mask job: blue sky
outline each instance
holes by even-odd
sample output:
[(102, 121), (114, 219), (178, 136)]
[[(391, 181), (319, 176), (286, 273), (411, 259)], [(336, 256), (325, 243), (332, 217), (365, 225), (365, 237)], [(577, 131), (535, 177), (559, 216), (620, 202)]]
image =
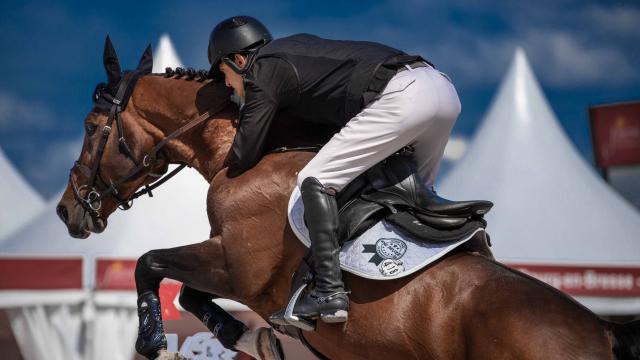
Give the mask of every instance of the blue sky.
[(4, 3), (0, 19), (0, 69), (0, 146), (37, 190), (49, 198), (66, 183), (68, 170), (78, 155), (83, 119), (91, 107), (90, 96), (95, 85), (105, 79), (101, 58), (104, 36), (110, 33), (124, 67), (134, 67), (147, 42), (155, 46), (161, 33), (169, 33), (184, 64), (196, 68), (207, 68), (206, 46), (210, 30), (219, 20), (242, 13), (258, 17), (279, 37), (299, 32), (307, 32), (330, 38), (378, 41), (428, 58), (454, 79), (464, 109), (454, 131), (459, 136), (470, 137), (482, 118), (517, 46), (524, 48), (554, 110), (571, 139), (586, 159), (593, 162), (586, 107), (593, 104), (640, 99), (640, 4), (636, 1), (576, 1), (572, 0), (536, 1), (341, 1), (243, 1), (143, 2), (123, 1), (102, 2), (70, 1), (63, 3), (41, 1)]

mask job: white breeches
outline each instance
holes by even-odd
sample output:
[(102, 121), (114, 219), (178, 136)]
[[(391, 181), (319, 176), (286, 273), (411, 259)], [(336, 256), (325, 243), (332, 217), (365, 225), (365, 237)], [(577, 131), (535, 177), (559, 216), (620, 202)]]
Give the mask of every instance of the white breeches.
[(414, 156), (418, 167), (418, 171), (425, 185), (429, 187), (433, 185), (451, 130), (461, 110), (460, 102), (455, 88), (446, 75), (431, 67), (427, 66), (400, 72), (393, 77), (378, 97), (353, 118), (338, 132), (329, 141), (307, 165), (299, 172), (297, 180), (299, 186), (306, 177), (316, 177), (323, 185), (334, 188), (339, 191), (359, 175), (408, 144), (415, 147)]

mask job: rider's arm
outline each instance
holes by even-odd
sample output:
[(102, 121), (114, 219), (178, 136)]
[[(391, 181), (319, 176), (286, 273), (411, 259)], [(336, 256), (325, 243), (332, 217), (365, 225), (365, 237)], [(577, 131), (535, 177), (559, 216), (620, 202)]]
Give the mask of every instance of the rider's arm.
[(271, 99), (264, 92), (253, 80), (245, 80), (245, 103), (241, 111), (238, 128), (232, 146), (232, 150), (234, 157), (233, 161), (241, 171), (246, 171), (255, 165), (261, 159), (264, 143), (271, 123), (279, 105)]
[(267, 58), (255, 63), (255, 69), (244, 79), (245, 93), (245, 103), (241, 110), (238, 128), (232, 146), (232, 158), (231, 163), (235, 163), (237, 169), (245, 171), (251, 168), (259, 161), (263, 154), (263, 150), (268, 131), (272, 121), (277, 111), (291, 102), (297, 93), (297, 80), (289, 64), (277, 58)]

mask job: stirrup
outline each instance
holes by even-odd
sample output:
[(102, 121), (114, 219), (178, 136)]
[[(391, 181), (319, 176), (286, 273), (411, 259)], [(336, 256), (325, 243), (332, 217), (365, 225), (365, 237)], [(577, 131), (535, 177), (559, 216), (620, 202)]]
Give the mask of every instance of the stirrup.
[(308, 284), (304, 282), (294, 293), (288, 304), (284, 314), (284, 318), (286, 322), (293, 326), (297, 327), (305, 331), (311, 331), (315, 330), (316, 324), (317, 322), (300, 317), (293, 314), (294, 308), (301, 295)]
[(286, 320), (284, 316), (285, 314), (286, 309), (281, 309), (269, 316), (268, 322), (275, 325), (285, 326), (290, 325)]

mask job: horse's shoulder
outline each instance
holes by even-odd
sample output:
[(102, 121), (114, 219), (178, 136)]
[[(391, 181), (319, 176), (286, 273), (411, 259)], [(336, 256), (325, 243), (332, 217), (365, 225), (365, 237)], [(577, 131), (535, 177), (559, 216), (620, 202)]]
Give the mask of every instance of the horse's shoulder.
[(254, 207), (271, 206), (279, 208), (281, 204), (285, 205), (296, 183), (297, 172), (312, 158), (313, 153), (303, 152), (287, 152), (266, 155), (256, 166), (238, 175), (234, 175), (229, 169), (223, 170), (212, 179), (208, 195), (208, 206), (222, 210), (226, 212)]

